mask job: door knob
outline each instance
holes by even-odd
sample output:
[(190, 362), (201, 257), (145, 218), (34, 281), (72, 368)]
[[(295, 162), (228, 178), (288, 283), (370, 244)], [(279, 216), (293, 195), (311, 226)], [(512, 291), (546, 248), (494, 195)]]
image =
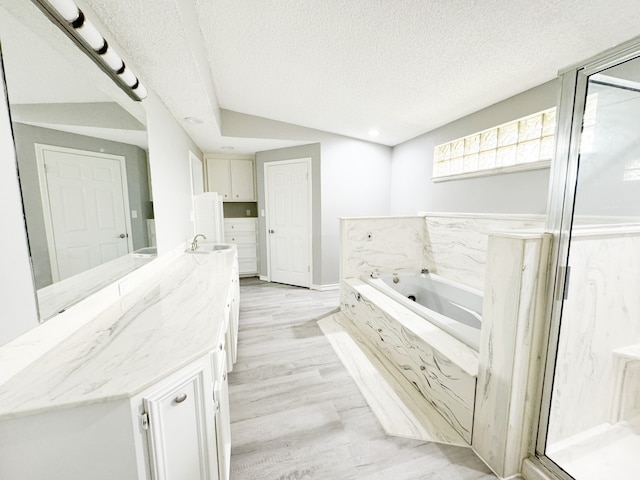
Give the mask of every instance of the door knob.
[(119, 235), (119, 238), (124, 239), (122, 238), (126, 238), (126, 234), (123, 233)]
[(271, 229), (269, 231), (270, 234), (274, 234), (275, 232), (275, 230)]

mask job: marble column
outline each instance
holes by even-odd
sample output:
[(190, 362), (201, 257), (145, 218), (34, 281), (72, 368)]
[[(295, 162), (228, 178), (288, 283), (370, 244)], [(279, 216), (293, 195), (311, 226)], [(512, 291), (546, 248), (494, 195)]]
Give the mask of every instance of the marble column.
[(550, 235), (544, 234), (493, 233), (489, 237), (478, 378), (477, 384), (472, 445), (477, 454), (502, 478), (512, 477), (520, 472), (523, 459), (527, 456), (534, 406), (529, 394), (541, 373), (540, 350), (542, 327), (544, 322)]

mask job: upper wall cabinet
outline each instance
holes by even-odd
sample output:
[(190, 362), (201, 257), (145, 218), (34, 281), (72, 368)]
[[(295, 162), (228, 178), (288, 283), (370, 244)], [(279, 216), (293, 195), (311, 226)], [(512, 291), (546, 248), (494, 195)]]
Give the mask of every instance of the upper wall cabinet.
[(226, 155), (206, 155), (207, 185), (207, 191), (216, 192), (222, 195), (224, 201), (233, 202), (256, 202), (256, 196), (255, 189), (254, 156)]

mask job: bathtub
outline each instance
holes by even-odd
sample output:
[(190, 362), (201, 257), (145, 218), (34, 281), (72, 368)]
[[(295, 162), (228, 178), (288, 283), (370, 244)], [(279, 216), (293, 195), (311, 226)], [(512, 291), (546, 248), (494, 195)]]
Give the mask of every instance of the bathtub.
[(363, 275), (363, 280), (459, 340), (475, 350), (479, 350), (483, 293), (479, 290), (449, 280), (431, 273), (425, 274), (408, 272), (404, 273), (381, 275), (378, 279)]

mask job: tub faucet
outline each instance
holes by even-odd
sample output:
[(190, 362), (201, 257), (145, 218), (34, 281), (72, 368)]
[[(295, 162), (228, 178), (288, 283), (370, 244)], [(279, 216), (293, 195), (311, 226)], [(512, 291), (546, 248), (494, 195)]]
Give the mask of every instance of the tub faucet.
[(428, 274), (430, 273), (428, 268), (422, 268), (421, 270), (421, 274)]
[(191, 250), (193, 251), (197, 249), (198, 247), (198, 238), (201, 237), (202, 237), (203, 240), (206, 240), (206, 236), (202, 234), (196, 234), (193, 239), (191, 245)]
[(370, 276), (374, 279), (378, 279), (380, 276), (380, 274), (378, 270), (377, 269), (373, 271)]

